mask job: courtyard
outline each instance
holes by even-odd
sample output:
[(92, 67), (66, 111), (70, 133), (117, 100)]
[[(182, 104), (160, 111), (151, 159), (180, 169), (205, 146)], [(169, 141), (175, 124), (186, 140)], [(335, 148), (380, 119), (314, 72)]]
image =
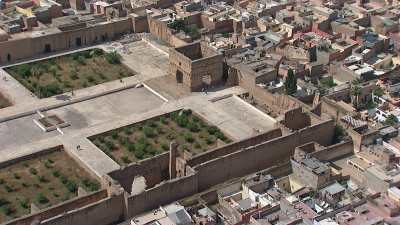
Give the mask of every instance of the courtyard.
[(31, 204), (34, 204), (37, 208), (42, 209), (55, 205), (78, 196), (78, 186), (89, 192), (100, 190), (100, 183), (83, 170), (78, 164), (63, 151), (62, 147), (57, 149), (46, 154), (29, 159), (17, 162), (0, 169), (0, 223), (5, 221), (31, 213)]
[(207, 123), (189, 109), (185, 110), (177, 111), (159, 116), (137, 123), (94, 136), (89, 139), (111, 158), (121, 165), (124, 165), (154, 156), (160, 154), (169, 150), (169, 143), (174, 140), (179, 145), (178, 150), (181, 155), (185, 150), (194, 155), (198, 154), (225, 144), (232, 141), (216, 127)]
[(29, 90), (40, 98), (45, 98), (64, 93), (92, 86), (106, 82), (124, 78), (135, 75), (135, 72), (129, 69), (121, 63), (121, 56), (115, 52), (105, 52), (99, 48), (83, 51), (30, 63), (13, 66), (5, 70)]
[[(56, 115), (64, 121), (70, 124), (70, 126), (62, 129), (66, 134), (71, 133), (75, 133), (82, 129), (117, 120), (123, 116), (128, 116), (137, 114), (141, 114), (159, 107), (165, 102), (145, 88), (132, 88), (112, 93), (99, 97), (76, 103), (71, 104), (41, 113), (48, 115)], [(0, 147), (0, 152), (8, 148), (16, 147), (34, 142), (52, 138), (60, 134), (58, 131), (44, 132), (33, 122), (34, 119), (38, 121), (41, 117), (37, 113), (31, 115), (17, 118), (0, 123)], [(133, 102), (136, 104), (131, 104)]]

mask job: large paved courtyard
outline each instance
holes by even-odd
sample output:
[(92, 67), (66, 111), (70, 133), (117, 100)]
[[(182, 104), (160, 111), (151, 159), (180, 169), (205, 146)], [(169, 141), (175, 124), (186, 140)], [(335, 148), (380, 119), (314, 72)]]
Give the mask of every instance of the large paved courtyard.
[[(0, 140), (1, 152), (0, 161), (59, 145), (63, 145), (65, 149), (85, 163), (98, 176), (120, 168), (122, 155), (116, 160), (108, 156), (89, 140), (88, 138), (137, 123), (182, 109), (190, 109), (209, 124), (215, 126), (230, 139), (224, 142), (237, 141), (274, 128), (275, 120), (267, 116), (235, 96), (242, 94), (244, 90), (239, 87), (234, 87), (217, 90), (210, 90), (208, 94), (183, 92), (180, 86), (176, 85), (171, 89), (166, 90), (164, 81), (168, 72), (168, 55), (164, 52), (143, 41), (139, 41), (124, 45), (124, 51), (120, 51), (121, 43), (101, 46), (106, 51), (117, 50), (121, 55), (126, 66), (138, 73), (134, 76), (126, 78), (121, 82), (117, 80), (74, 91), (74, 96), (67, 92), (63, 96), (41, 99), (34, 97), (16, 80), (6, 74), (2, 73), (6, 79), (0, 81), (0, 91), (5, 92), (13, 101), (13, 106), (0, 110)], [(47, 115), (55, 115), (70, 125), (47, 133), (33, 122)], [(197, 147), (197, 153), (205, 151), (215, 147), (216, 142), (210, 138), (208, 145), (205, 131), (191, 135), (197, 140), (192, 142), (193, 148)], [(164, 140), (159, 146), (163, 151), (167, 150), (168, 141)], [(182, 133), (182, 137), (187, 141), (191, 141), (190, 135)], [(124, 161), (136, 161), (136, 156)], [(40, 108), (40, 113), (35, 112)], [(77, 151), (79, 145), (81, 150)]]
[[(55, 114), (71, 125), (63, 130), (64, 133), (74, 132), (80, 129), (120, 118), (133, 114), (142, 113), (155, 108), (163, 104), (162, 100), (143, 87), (141, 88), (133, 88), (96, 98), (66, 106), (45, 112), (47, 114)], [(29, 116), (19, 118), (0, 123), (0, 144), (3, 148), (27, 144), (61, 134), (58, 131), (44, 132), (32, 121), (41, 117), (37, 113)]]

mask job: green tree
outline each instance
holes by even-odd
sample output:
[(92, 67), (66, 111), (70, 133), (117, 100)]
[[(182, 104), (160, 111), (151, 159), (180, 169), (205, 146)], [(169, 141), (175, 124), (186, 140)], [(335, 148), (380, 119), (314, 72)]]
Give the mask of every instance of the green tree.
[(193, 25), (195, 26), (192, 26), (186, 30), (189, 36), (190, 36), (194, 39), (199, 38), (200, 36), (200, 32), (198, 27), (196, 26), (198, 25)]
[(354, 85), (358, 85), (362, 83), (362, 80), (360, 78), (356, 78), (356, 79), (352, 81), (353, 86)]
[(384, 91), (380, 86), (376, 86), (378, 87), (374, 88), (373, 93), (374, 95), (379, 97), (383, 96), (384, 92)]
[(353, 106), (357, 109), (358, 109), (359, 105), (359, 96), (361, 95), (362, 91), (361, 92), (361, 87), (357, 84), (358, 85), (353, 85), (351, 89), (351, 95), (354, 96)]
[(289, 69), (287, 75), (284, 85), (285, 85), (285, 88), (286, 94), (291, 95), (295, 93), (296, 93), (297, 89), (297, 78), (296, 78), (292, 69)]
[(392, 114), (390, 114), (386, 119), (384, 122), (385, 125), (391, 126), (395, 125), (399, 122), (397, 117)]
[(345, 130), (341, 125), (337, 124), (335, 127), (334, 134), (334, 143), (338, 143), (343, 140), (343, 139), (346, 135), (346, 131)]
[(18, 66), (17, 69), (17, 73), (21, 76), (25, 78), (28, 78), (31, 74), (31, 69), (29, 65), (25, 64)]
[(30, 74), (34, 76), (37, 80), (39, 80), (41, 75), (42, 75), (43, 72), (41, 68), (39, 68), (41, 67), (37, 65), (33, 65), (30, 70), (31, 71)]
[(177, 19), (167, 24), (168, 27), (175, 30), (179, 32), (180, 31), (185, 29), (185, 24), (183, 19)]
[(120, 64), (121, 60), (121, 56), (115, 51), (111, 51), (113, 52), (106, 53), (105, 56), (106, 60), (111, 64)]

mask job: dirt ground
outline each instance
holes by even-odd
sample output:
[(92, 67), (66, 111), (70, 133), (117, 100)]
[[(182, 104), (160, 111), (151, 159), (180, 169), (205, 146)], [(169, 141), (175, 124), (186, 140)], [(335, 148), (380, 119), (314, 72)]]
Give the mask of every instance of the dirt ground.
[[(89, 50), (80, 52), (41, 61), (16, 66), (5, 69), (9, 73), (27, 88), (41, 98), (48, 97), (55, 95), (96, 85), (102, 83), (134, 75), (136, 73), (129, 69), (122, 64), (112, 64), (107, 61), (103, 51), (102, 55), (89, 54), (94, 50)], [(20, 73), (28, 66), (30, 73), (22, 74)], [(26, 67), (22, 69), (21, 67)]]
[(99, 183), (95, 180), (87, 173), (71, 158), (61, 150), (60, 150), (32, 159), (23, 161), (0, 169), (0, 223), (10, 219), (19, 217), (30, 213), (31, 202), (41, 209), (57, 204), (77, 196), (77, 187), (80, 186), (90, 192), (100, 188)]

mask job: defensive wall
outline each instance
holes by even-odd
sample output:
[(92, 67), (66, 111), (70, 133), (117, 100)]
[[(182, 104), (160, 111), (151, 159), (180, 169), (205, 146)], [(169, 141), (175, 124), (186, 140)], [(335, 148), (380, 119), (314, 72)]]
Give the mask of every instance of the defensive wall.
[[(42, 210), (36, 213), (31, 214), (12, 220), (8, 222), (4, 223), (4, 225), (31, 225), (33, 221), (51, 221), (51, 218), (56, 217), (62, 217), (62, 215), (68, 212), (77, 211), (75, 212), (81, 211), (78, 209), (85, 207), (90, 204), (97, 204), (101, 201), (108, 199), (106, 190), (100, 190), (100, 191), (81, 197), (75, 198), (54, 206), (47, 209)], [(78, 221), (73, 222), (75, 223), (63, 223), (66, 224), (89, 224), (87, 223), (82, 223)], [(42, 224), (49, 224), (47, 223), (39, 223)]]
[(52, 33), (37, 34), (24, 38), (17, 38), (2, 42), (0, 42), (0, 64), (5, 64), (14, 62), (21, 59), (32, 58), (39, 55), (45, 54), (48, 47), (50, 47), (50, 51), (53, 52), (67, 50), (85, 46), (94, 45), (106, 41), (113, 40), (124, 34), (132, 32), (133, 28), (131, 18), (127, 18), (119, 20), (105, 23), (100, 25), (90, 26), (84, 28), (67, 31), (60, 31)]
[(257, 144), (263, 142), (282, 136), (282, 134), (281, 129), (274, 129), (263, 133), (243, 140), (231, 143), (221, 147), (211, 150), (207, 152), (196, 155), (193, 157), (189, 159), (187, 159), (187, 163), (190, 167), (191, 166), (197, 165), (228, 154), (232, 153), (238, 150), (252, 146)]
[(197, 193), (198, 191), (198, 179), (196, 174), (192, 174), (190, 175), (166, 181), (137, 195), (134, 195), (127, 197), (126, 202), (128, 214), (127, 213), (128, 217), (132, 217), (139, 214), (158, 207), (162, 205), (167, 204), (172, 202)]
[[(193, 167), (198, 176), (198, 190), (202, 191), (212, 186), (230, 179), (259, 171), (277, 164), (287, 162), (293, 154), (296, 147), (309, 142), (314, 141), (324, 146), (328, 146), (332, 141), (334, 133), (334, 122), (331, 120), (302, 129), (285, 136), (276, 138), (266, 142), (261, 143), (215, 159), (200, 164)], [(244, 162), (252, 162), (250, 163), (242, 163)]]
[(90, 225), (88, 224), (105, 225), (114, 224), (117, 222), (121, 222), (126, 219), (125, 213), (124, 197), (123, 193), (120, 195), (114, 195), (77, 209), (65, 211), (57, 216), (47, 220), (41, 222), (40, 225)]
[(347, 140), (349, 141), (346, 141), (329, 146), (324, 149), (314, 152), (310, 154), (311, 156), (316, 158), (321, 161), (326, 162), (334, 160), (344, 156), (353, 154), (354, 152), (353, 141), (351, 140)]

